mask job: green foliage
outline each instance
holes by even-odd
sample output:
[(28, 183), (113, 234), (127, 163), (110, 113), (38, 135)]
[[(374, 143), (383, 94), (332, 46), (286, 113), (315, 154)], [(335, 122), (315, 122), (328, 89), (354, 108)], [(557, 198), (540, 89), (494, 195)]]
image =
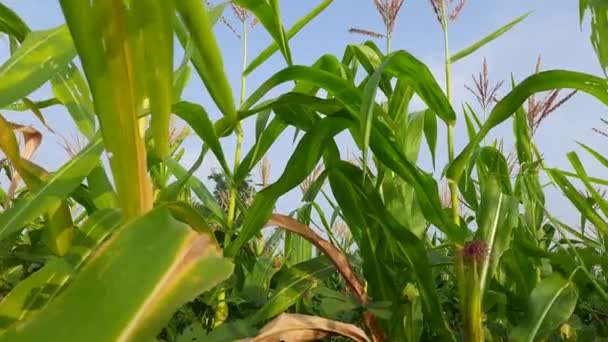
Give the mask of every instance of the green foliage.
[[(335, 2), (324, 0), (285, 31), (278, 0), (238, 0), (207, 7), (199, 0), (141, 1), (99, 1), (59, 0), (67, 25), (33, 33), (15, 12), (0, 3), (0, 32), (10, 37), (11, 54), (0, 68), (0, 107), (18, 110), (30, 109), (45, 126), (44, 107), (61, 105), (88, 143), (56, 171), (48, 172), (29, 158), (40, 140), (18, 145), (17, 133), (29, 133), (22, 125), (0, 118), (1, 171), (11, 184), (0, 192), (0, 287), (0, 341), (62, 340), (233, 341), (288, 326), (275, 326), (277, 317), (317, 317), (301, 324), (302, 333), (338, 331), (317, 325), (340, 320), (343, 336), (356, 336), (363, 329), (372, 341), (587, 341), (608, 339), (608, 257), (608, 202), (597, 187), (608, 180), (593, 176), (576, 152), (567, 153), (571, 172), (547, 165), (535, 143), (530, 115), (522, 105), (535, 93), (567, 88), (581, 90), (608, 106), (608, 84), (605, 78), (574, 71), (550, 70), (527, 77), (493, 105), (483, 122), (468, 102), (459, 111), (451, 100), (451, 66), (511, 30), (529, 15), (525, 14), (450, 57), (448, 46), (448, 14), (445, 8), (437, 11), (445, 38), (446, 87), (442, 88), (424, 62), (404, 50), (383, 53), (374, 42), (346, 45), (343, 56), (322, 55), (311, 65), (294, 65), (290, 40)], [(213, 29), (229, 5), (260, 22), (273, 42), (247, 65), (247, 42), (244, 38), (241, 105), (237, 107), (222, 56)], [(606, 5), (601, 1), (580, 1), (580, 18), (591, 13), (592, 41), (602, 67), (606, 69)], [(561, 191), (580, 215), (580, 229), (554, 219), (547, 204), (548, 186)], [(268, 152), (284, 133), (294, 130), (294, 147), (283, 170), (271, 182)], [(279, 50), (287, 63), (246, 96), (245, 79)], [(193, 67), (213, 102), (208, 106), (181, 100)], [(499, 124), (513, 119), (513, 155), (486, 139)], [(188, 168), (183, 163), (189, 131), (203, 145), (196, 161)], [(277, 212), (277, 203), (298, 186), (302, 191), (302, 203), (294, 203), (288, 215)], [(463, 150), (455, 151), (453, 137), (456, 121), (463, 117), (469, 140)], [(448, 163), (438, 166), (440, 147), (441, 122), (448, 126)], [(338, 148), (337, 136), (350, 138), (359, 150), (355, 161)], [(49, 81), (54, 98), (34, 102), (27, 97)], [(201, 166), (210, 150), (221, 171), (201, 175)], [(581, 145), (601, 166), (608, 166), (608, 160), (602, 151)], [(428, 152), (438, 176), (423, 167), (419, 157)], [(255, 139), (250, 149), (241, 157), (242, 139), (250, 133)], [(250, 176), (258, 166), (264, 174), (260, 188), (254, 185)], [(243, 132), (243, 120), (254, 116), (255, 132)], [(224, 138), (236, 137), (235, 153), (225, 151)], [(410, 105), (417, 95), (426, 105), (422, 111), (413, 111)], [(184, 131), (174, 126), (173, 116), (188, 126)], [(172, 65), (176, 56), (182, 57), (175, 71)]]

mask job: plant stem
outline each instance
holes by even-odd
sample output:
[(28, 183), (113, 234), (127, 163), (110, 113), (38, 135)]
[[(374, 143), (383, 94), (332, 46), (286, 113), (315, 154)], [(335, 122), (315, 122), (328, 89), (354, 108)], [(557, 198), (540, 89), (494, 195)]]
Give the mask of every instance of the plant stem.
[[(232, 235), (234, 233), (236, 213), (237, 199), (239, 187), (235, 180), (231, 179), (229, 184), (229, 204), (227, 216), (227, 221), (226, 234), (224, 240), (224, 248), (230, 244)], [(221, 287), (217, 296), (217, 306), (215, 312), (214, 326), (216, 327), (224, 323), (228, 317), (229, 309), (226, 300), (226, 287)], [(241, 84), (240, 105), (245, 101), (246, 91), (246, 78), (244, 71), (247, 65), (247, 21), (243, 21), (243, 34), (242, 38), (243, 46), (242, 57), (243, 61), (242, 68)], [(239, 167), (241, 156), (241, 150), (243, 138), (243, 130), (240, 122), (237, 122), (235, 129), (236, 138), (236, 142), (233, 171), (231, 175), (234, 175)]]
[[(461, 311), (465, 316), (464, 331), (465, 341), (484, 342), (483, 327), (483, 323), (481, 317), (481, 299), (478, 278), (475, 265), (473, 271), (474, 275), (472, 281), (467, 282), (467, 280), (462, 253), (462, 246), (457, 245), (455, 249), (455, 270)], [(449, 41), (447, 7), (446, 1), (442, 1), (442, 27), (444, 42), (444, 48), (446, 87), (446, 95), (450, 105), (452, 104), (451, 81), (451, 58), (449, 52)], [(455, 225), (460, 225), (460, 218), (458, 194), (457, 183), (448, 179), (448, 183), (451, 195), (452, 218)], [(447, 131), (448, 157), (450, 164), (454, 159), (454, 124), (448, 124)]]
[(469, 295), (467, 299), (467, 311), (465, 315), (466, 326), (465, 331), (465, 341), (484, 341), (482, 321), (481, 292), (478, 269), (478, 261), (474, 260), (472, 263), (472, 269), (468, 270), (473, 273), (469, 276), (473, 279), (469, 284)]
[[(230, 192), (228, 213), (227, 220), (227, 225), (228, 227), (224, 245), (226, 246), (230, 243), (236, 214), (236, 205), (238, 193), (238, 184), (235, 184), (234, 180), (231, 180), (230, 185)], [(242, 59), (243, 61), (242, 65), (241, 88), (240, 101), (241, 105), (245, 101), (246, 87), (246, 78), (244, 71), (247, 65), (247, 22), (243, 21), (243, 33), (242, 37), (243, 45)], [(235, 129), (236, 139), (236, 145), (234, 161), (233, 174), (235, 174), (240, 162), (241, 154), (241, 149), (243, 138), (243, 133), (241, 124), (238, 122)]]
[[(449, 53), (448, 22), (446, 6), (444, 1), (442, 11), (442, 26), (444, 38), (445, 71), (446, 83), (446, 95), (450, 104), (452, 102), (451, 85), (451, 59)], [(451, 195), (452, 216), (455, 224), (459, 225), (460, 221), (459, 210), (459, 206), (457, 184), (451, 181), (448, 181)], [(454, 160), (454, 124), (448, 124), (447, 131), (448, 153), (449, 163)]]
[(392, 34), (387, 27), (386, 36), (386, 54), (388, 55), (391, 51)]

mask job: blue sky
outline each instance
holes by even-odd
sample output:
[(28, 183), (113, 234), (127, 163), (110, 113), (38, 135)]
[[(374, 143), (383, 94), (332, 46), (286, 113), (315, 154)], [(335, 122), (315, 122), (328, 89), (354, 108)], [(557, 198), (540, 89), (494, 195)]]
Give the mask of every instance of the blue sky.
[[(581, 31), (578, 20), (578, 1), (535, 0), (487, 1), (469, 1), (458, 19), (450, 24), (450, 45), (452, 52), (456, 52), (527, 11), (534, 11), (531, 16), (509, 33), (453, 66), (453, 88), (455, 109), (467, 101), (475, 105), (474, 99), (464, 88), (465, 84), (472, 85), (471, 75), (480, 71), (482, 59), (487, 58), (491, 81), (509, 80), (511, 73), (519, 80), (533, 73), (537, 57), (543, 55), (543, 69), (567, 69), (602, 75), (588, 38), (589, 34), (586, 24)], [(367, 38), (348, 33), (348, 28), (355, 27), (382, 32), (383, 26), (371, 0), (335, 0), (331, 6), (290, 42), (295, 64), (309, 65), (323, 54), (342, 55), (346, 44), (362, 42)], [(549, 117), (537, 133), (536, 142), (544, 153), (548, 165), (569, 168), (565, 155), (568, 151), (577, 150), (576, 141), (580, 141), (602, 150), (604, 139), (590, 129), (600, 125), (599, 118), (606, 114), (604, 107), (594, 99), (584, 94), (580, 94)], [(444, 82), (442, 59), (442, 38), (439, 26), (428, 1), (406, 0), (399, 17), (393, 39), (393, 50), (405, 49), (429, 66), (440, 84)], [(57, 0), (3, 0), (2, 2), (16, 11), (35, 30), (51, 28), (64, 22)], [(226, 70), (236, 95), (240, 88), (241, 42), (223, 25), (218, 25), (215, 30), (222, 51)], [(52, 170), (68, 158), (59, 145), (60, 139), (46, 131), (43, 142), (35, 161)], [(293, 134), (289, 130), (276, 142), (270, 152), (273, 180), (278, 177), (293, 147), (291, 140)], [(282, 0), (282, 17), (287, 28), (320, 1)], [(194, 72), (191, 81), (184, 94), (184, 99), (203, 104), (215, 119), (220, 117)], [(69, 137), (76, 132), (67, 112), (59, 107), (51, 107), (43, 113), (51, 126)], [(248, 94), (285, 64), (278, 54), (252, 74), (248, 81)], [(549, 203), (558, 216), (574, 222), (575, 216), (559, 193), (550, 190)], [(271, 40), (259, 25), (250, 35), (249, 57), (255, 57)], [(293, 191), (279, 203), (279, 209), (285, 212), (293, 209), (299, 199), (299, 191)], [(494, 136), (505, 138), (505, 147), (511, 147), (511, 125), (509, 120), (495, 131)], [(43, 128), (26, 113), (6, 113), (10, 120), (32, 124), (44, 132)], [(467, 142), (464, 122), (460, 120), (457, 127), (456, 141), (457, 151)], [(186, 163), (191, 162), (198, 153), (198, 144), (194, 138), (187, 141)], [(253, 145), (252, 121), (245, 122), (245, 152)], [(591, 174), (601, 175), (602, 169), (595, 165), (587, 155), (580, 153)], [(203, 178), (217, 165), (208, 157), (198, 174)], [(441, 133), (438, 154), (438, 165), (444, 165), (446, 151)], [(35, 99), (51, 97), (50, 87), (44, 86), (31, 97)], [(356, 151), (346, 136), (340, 136), (339, 143), (343, 150)], [(229, 138), (222, 142), (231, 161), (235, 142)], [(421, 156), (421, 165), (428, 171), (433, 170), (427, 152)], [(0, 58), (6, 58), (8, 51), (8, 40), (0, 40)], [(230, 11), (225, 13), (229, 21), (238, 26)], [(505, 86), (499, 93), (499, 97), (509, 89)], [(422, 110), (424, 104), (417, 102), (415, 106)], [(258, 178), (254, 170), (254, 180)]]

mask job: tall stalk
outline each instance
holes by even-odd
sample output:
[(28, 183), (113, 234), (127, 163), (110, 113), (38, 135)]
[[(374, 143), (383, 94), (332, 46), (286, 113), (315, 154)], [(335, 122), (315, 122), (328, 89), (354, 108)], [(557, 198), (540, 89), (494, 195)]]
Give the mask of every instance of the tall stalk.
[[(469, 270), (465, 270), (463, 254), (463, 246), (457, 245), (455, 249), (455, 269), (460, 305), (464, 318), (464, 335), (466, 341), (484, 342), (482, 315), (481, 312), (481, 300), (479, 279), (475, 260)], [(451, 58), (449, 52), (449, 43), (447, 5), (446, 1), (441, 1), (441, 11), (440, 16), (444, 42), (445, 76), (446, 82), (445, 86), (447, 99), (452, 105), (451, 74)], [(456, 181), (448, 180), (451, 197), (452, 217), (453, 221), (456, 225), (460, 225), (460, 218), (458, 192)], [(450, 163), (454, 160), (454, 124), (448, 124), (447, 131), (448, 158)]]
[[(224, 246), (230, 245), (232, 234), (234, 233), (238, 190), (238, 183), (232, 178), (229, 183), (229, 203), (227, 217), (227, 227), (224, 242)], [(216, 327), (224, 323), (228, 316), (229, 310), (226, 300), (226, 287), (221, 287), (217, 296), (217, 306), (215, 311), (214, 326)], [(247, 21), (243, 19), (242, 40), (242, 67), (241, 82), (240, 105), (245, 101), (246, 91), (246, 77), (244, 72), (247, 66)], [(240, 122), (238, 121), (235, 129), (236, 139), (236, 143), (233, 170), (232, 174), (234, 175), (240, 163), (241, 155), (241, 150), (243, 138), (243, 130)]]
[[(452, 103), (451, 86), (451, 59), (449, 53), (448, 21), (446, 3), (442, 1), (442, 22), (441, 20), (444, 42), (445, 73), (446, 81), (446, 95), (450, 104)], [(454, 223), (459, 225), (460, 221), (460, 215), (459, 211), (457, 187), (456, 183), (449, 181), (449, 186), (451, 194), (452, 214)], [(448, 124), (447, 131), (448, 153), (449, 162), (454, 161), (454, 124)]]

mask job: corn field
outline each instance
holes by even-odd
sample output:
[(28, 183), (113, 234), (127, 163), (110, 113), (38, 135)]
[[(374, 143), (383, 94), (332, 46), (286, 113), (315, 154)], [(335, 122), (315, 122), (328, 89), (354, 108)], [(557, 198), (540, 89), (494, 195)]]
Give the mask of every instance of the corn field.
[[(486, 59), (465, 89), (476, 101), (462, 104), (454, 100), (453, 70), (459, 61), (476, 57), (487, 44), (496, 44), (535, 13), (527, 12), (471, 39), (475, 43), (455, 50), (449, 43), (453, 26), (476, 2), (463, 0), (424, 0), (427, 11), (419, 14), (435, 24), (442, 35), (430, 37), (439, 46), (440, 74), (401, 46), (395, 35), (400, 13), (408, 11), (411, 0), (313, 0), (295, 23), (286, 27), (280, 9), (293, 5), (280, 0), (237, 0), (211, 3), (200, 0), (57, 0), (64, 23), (46, 30), (32, 30), (18, 13), (0, 0), (0, 32), (10, 52), (0, 69), (0, 341), (156, 341), (161, 342), (226, 341), (608, 341), (608, 219), (607, 178), (589, 171), (588, 160), (608, 169), (608, 157), (602, 146), (577, 145), (585, 153), (563, 151), (570, 167), (552, 165), (535, 142), (539, 128), (552, 119), (551, 114), (575, 97), (588, 97), (608, 109), (608, 1), (579, 0), (579, 12), (570, 15), (592, 34), (587, 41), (602, 72), (595, 75), (574, 70), (544, 70), (540, 56), (526, 78), (495, 82)], [(382, 31), (354, 25), (345, 29), (357, 43), (343, 43), (341, 55), (323, 54), (307, 65), (299, 64), (292, 37), (330, 18), (325, 11), (366, 1), (373, 3)], [(58, 167), (39, 164), (35, 157), (47, 134), (58, 135), (69, 158)], [(240, 64), (226, 63), (226, 53), (219, 48), (218, 29), (232, 32), (242, 54)], [(78, 128), (71, 138), (46, 123), (52, 107)], [(565, 222), (548, 202), (557, 194), (567, 200), (579, 222)], [(260, 31), (271, 41), (258, 55), (248, 56), (251, 31)], [(191, 79), (202, 82), (200, 91), (210, 104), (186, 100), (183, 94)], [(289, 152), (281, 170), (268, 155), (272, 147)], [(189, 139), (197, 141), (201, 150), (188, 162), (184, 143)], [(285, 212), (277, 203), (295, 191), (298, 197)], [(499, 125), (510, 127), (509, 144), (495, 134)], [(264, 80), (256, 88), (248, 87), (247, 79), (256, 72)], [(605, 137), (604, 120), (599, 112), (594, 134)], [(240, 76), (239, 88), (230, 83), (226, 70), (236, 70)], [(349, 139), (356, 150), (346, 150), (337, 137)], [(211, 159), (217, 163), (214, 172), (202, 172)], [(467, 135), (464, 144), (455, 144), (457, 131)], [(42, 88), (50, 89), (50, 98), (39, 97)], [(35, 120), (44, 131), (26, 123), (25, 118)], [(421, 161), (421, 154), (432, 160), (432, 168)], [(423, 110), (413, 110), (415, 101), (425, 104)], [(287, 135), (292, 145), (278, 142)]]

